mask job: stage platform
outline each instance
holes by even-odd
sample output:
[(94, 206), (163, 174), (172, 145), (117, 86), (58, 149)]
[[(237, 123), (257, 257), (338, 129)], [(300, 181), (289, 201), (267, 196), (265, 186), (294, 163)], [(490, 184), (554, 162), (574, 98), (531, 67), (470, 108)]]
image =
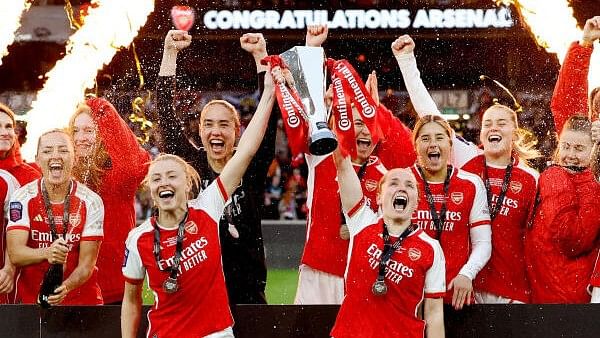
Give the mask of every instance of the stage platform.
[[(476, 305), (467, 308), (460, 313), (460, 317), (446, 318), (446, 337), (479, 338), (600, 338), (600, 305), (594, 304), (585, 305)], [(120, 337), (120, 306), (80, 307), (56, 307), (49, 310), (41, 310), (38, 306), (4, 305), (0, 307), (0, 337), (23, 338), (37, 337), (41, 338), (58, 337), (83, 338)], [(239, 305), (232, 309), (236, 321), (235, 328), (237, 338), (315, 338), (328, 337), (337, 313), (338, 306), (250, 305)], [(147, 325), (145, 316), (138, 337), (144, 337)]]

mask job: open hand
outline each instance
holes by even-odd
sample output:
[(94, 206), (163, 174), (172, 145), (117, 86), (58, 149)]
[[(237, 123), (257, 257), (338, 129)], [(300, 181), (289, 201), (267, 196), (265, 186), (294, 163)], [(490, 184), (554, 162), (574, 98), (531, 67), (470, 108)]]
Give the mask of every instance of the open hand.
[(448, 291), (454, 289), (453, 294), (452, 301), (452, 305), (455, 309), (459, 310), (463, 308), (464, 304), (470, 305), (472, 296), (473, 289), (472, 282), (468, 277), (459, 274), (452, 280), (448, 286)]

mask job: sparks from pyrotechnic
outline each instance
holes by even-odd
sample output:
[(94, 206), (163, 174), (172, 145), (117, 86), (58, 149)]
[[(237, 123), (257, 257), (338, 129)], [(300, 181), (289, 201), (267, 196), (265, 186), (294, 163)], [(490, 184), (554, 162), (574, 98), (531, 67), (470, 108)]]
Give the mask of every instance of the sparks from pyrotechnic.
[(8, 54), (8, 47), (14, 42), (15, 34), (21, 23), (20, 23), (22, 15), (30, 7), (30, 3), (26, 0), (7, 0), (5, 1), (0, 1), (0, 65), (2, 65), (2, 58)]
[(65, 127), (78, 104), (83, 101), (85, 90), (93, 87), (95, 79), (99, 70), (109, 63), (120, 48), (129, 46), (138, 33), (139, 29), (145, 24), (149, 14), (154, 10), (154, 0), (149, 0), (93, 0), (83, 26), (70, 37), (67, 43), (65, 57), (57, 62), (54, 68), (45, 75), (47, 79), (42, 90), (37, 93), (37, 98), (32, 104), (32, 109), (28, 113), (28, 133), (32, 142), (25, 143), (23, 147), (23, 154), (26, 159), (33, 159), (37, 146), (37, 139), (43, 132), (52, 128)]
[[(545, 48), (547, 52), (556, 54), (560, 63), (562, 63), (570, 45), (574, 41), (580, 40), (582, 35), (582, 30), (577, 27), (577, 22), (573, 15), (573, 10), (570, 6), (568, 0), (492, 0), (498, 4), (508, 5), (513, 4), (521, 16), (524, 20), (539, 46)], [(600, 53), (596, 47), (592, 57), (588, 80), (590, 90), (600, 85), (600, 71), (595, 70), (595, 65), (600, 64)]]

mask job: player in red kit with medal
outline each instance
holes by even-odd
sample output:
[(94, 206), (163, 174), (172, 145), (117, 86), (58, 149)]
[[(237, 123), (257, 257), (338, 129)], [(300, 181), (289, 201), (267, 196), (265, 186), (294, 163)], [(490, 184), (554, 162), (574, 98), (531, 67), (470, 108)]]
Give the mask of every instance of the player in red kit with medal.
[[(346, 293), (331, 334), (334, 338), (351, 337), (424, 337), (433, 338), (444, 338), (443, 299), (445, 292), (445, 260), (440, 244), (413, 223), (411, 217), (417, 206), (419, 197), (417, 181), (410, 169), (392, 169), (379, 181), (376, 202), (382, 212), (382, 217), (373, 211), (363, 193), (360, 182), (348, 158), (342, 158), (338, 151), (335, 156), (342, 207), (347, 217), (350, 236), (350, 250), (345, 277)], [(417, 318), (418, 307), (424, 303), (424, 319)]]
[(417, 209), (413, 216), (413, 221), (431, 236), (439, 241), (446, 255), (446, 281), (449, 291), (446, 295), (445, 303), (451, 305), (456, 309), (461, 309), (464, 304), (471, 304), (473, 295), (473, 280), (488, 261), (491, 253), (491, 228), (484, 184), (478, 176), (466, 172), (453, 166), (448, 163), (452, 148), (452, 129), (443, 118), (433, 115), (428, 115), (418, 120), (413, 130), (414, 145), (417, 151), (417, 163), (411, 168), (417, 180), (421, 194)]
[(21, 268), (17, 281), (16, 303), (33, 304), (37, 302), (41, 283), (50, 265), (64, 265), (64, 280), (45, 301), (50, 305), (101, 305), (103, 301), (97, 279), (97, 269), (95, 265), (103, 233), (104, 211), (102, 201), (99, 196), (83, 185), (72, 179), (74, 151), (70, 135), (60, 130), (53, 130), (41, 135), (39, 141), (36, 159), (43, 172), (43, 177), (28, 184), (16, 191), (11, 199), (9, 207), (9, 223), (7, 227), (7, 240), (10, 259), (13, 264)]
[(199, 174), (180, 157), (173, 155), (161, 155), (150, 164), (147, 183), (156, 208), (155, 216), (131, 232), (126, 243), (125, 257), (122, 270), (126, 279), (121, 320), (122, 337), (135, 337), (140, 323), (142, 284), (145, 276), (155, 296), (154, 305), (148, 315), (149, 322), (148, 337), (182, 337), (186, 336), (203, 337), (233, 337), (233, 320), (229, 307), (221, 256), (221, 246), (219, 240), (219, 221), (224, 211), (225, 203), (238, 186), (265, 133), (274, 101), (274, 87), (271, 75), (266, 75), (265, 80), (265, 90), (254, 116), (240, 140), (237, 150), (214, 181), (195, 199), (188, 202), (188, 198), (199, 182)]
[[(480, 137), (483, 149), (453, 134), (453, 152), (450, 157), (453, 165), (478, 176), (483, 180), (492, 224), (492, 257), (473, 281), (476, 303), (525, 303), (529, 301), (530, 289), (526, 274), (524, 247), (524, 236), (529, 213), (534, 203), (535, 194), (539, 173), (528, 166), (527, 161), (539, 157), (534, 142), (526, 142), (527, 131), (519, 128), (516, 111), (506, 106), (495, 104), (483, 113)], [(416, 43), (406, 35), (398, 38), (392, 46), (416, 111), (422, 116), (429, 114), (442, 115), (423, 84), (418, 70), (413, 52)]]

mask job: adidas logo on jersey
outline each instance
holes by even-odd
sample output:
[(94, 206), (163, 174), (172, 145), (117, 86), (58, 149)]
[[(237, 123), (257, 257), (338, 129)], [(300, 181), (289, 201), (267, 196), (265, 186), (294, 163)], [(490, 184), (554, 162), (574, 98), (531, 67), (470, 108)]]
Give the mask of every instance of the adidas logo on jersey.
[(42, 222), (44, 221), (43, 217), (39, 214), (37, 214), (34, 218), (33, 220), (37, 222)]

